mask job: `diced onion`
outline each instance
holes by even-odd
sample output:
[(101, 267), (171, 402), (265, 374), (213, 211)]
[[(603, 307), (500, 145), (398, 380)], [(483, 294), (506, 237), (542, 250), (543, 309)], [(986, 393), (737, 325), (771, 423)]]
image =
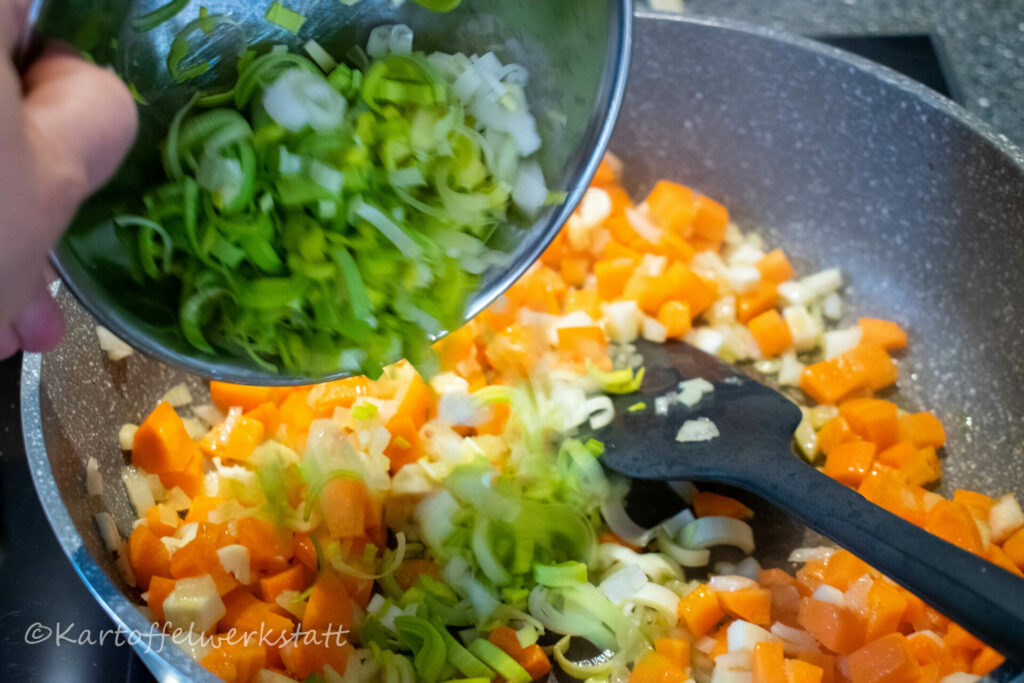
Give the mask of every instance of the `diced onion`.
[(157, 504), (146, 474), (132, 466), (127, 466), (122, 470), (121, 477), (127, 491), (129, 499), (139, 517), (144, 516), (150, 507)]
[(805, 547), (794, 549), (788, 557), (788, 561), (794, 563), (803, 563), (828, 559), (832, 554), (836, 552), (835, 548), (819, 546), (817, 547)]
[(94, 457), (90, 456), (87, 461), (86, 474), (86, 488), (88, 496), (101, 496), (103, 492), (103, 479), (99, 469), (98, 461)]
[(96, 331), (98, 338), (100, 348), (107, 353), (109, 359), (116, 362), (133, 354), (133, 348), (121, 340), (106, 328), (102, 326), (96, 326)]
[(675, 441), (683, 443), (709, 441), (719, 436), (720, 434), (715, 424), (709, 419), (705, 417), (700, 417), (695, 419), (687, 420), (682, 426), (676, 434)]

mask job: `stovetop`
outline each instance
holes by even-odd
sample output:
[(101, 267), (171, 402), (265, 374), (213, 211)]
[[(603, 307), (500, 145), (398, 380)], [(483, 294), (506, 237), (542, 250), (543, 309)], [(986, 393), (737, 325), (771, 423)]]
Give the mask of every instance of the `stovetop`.
[[(0, 648), (0, 681), (76, 681), (80, 683), (146, 683), (155, 681), (128, 646), (78, 644), (69, 641), (90, 634), (97, 639), (102, 632), (112, 628), (113, 622), (93, 599), (59, 547), (36, 496), (26, 462), (21, 434), (19, 400), (20, 355), (0, 363)], [(896, 36), (818, 36), (819, 40), (890, 66), (948, 96), (958, 99), (958, 89), (945, 72), (941, 53), (929, 35)]]

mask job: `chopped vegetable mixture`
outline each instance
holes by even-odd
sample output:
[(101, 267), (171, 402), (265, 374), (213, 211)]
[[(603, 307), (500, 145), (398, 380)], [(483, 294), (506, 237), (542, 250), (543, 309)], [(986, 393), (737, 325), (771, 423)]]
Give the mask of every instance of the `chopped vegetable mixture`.
[[(803, 393), (807, 405), (795, 446), (808, 461), (888, 510), (1019, 575), (1024, 567), (1024, 514), (1015, 498), (958, 490), (950, 500), (926, 488), (940, 478), (944, 427), (932, 412), (909, 413), (872, 394), (895, 383), (907, 335), (896, 323), (870, 318), (840, 329), (842, 276), (835, 269), (798, 278), (783, 252), (732, 226), (726, 207), (679, 184), (662, 180), (638, 206), (621, 187), (616, 161), (608, 157), (577, 211), (538, 264), (487, 311), (437, 344), (439, 373), (424, 378), (407, 361), (386, 367), (378, 380), (358, 377), (298, 388), (247, 387), (211, 382), (211, 404), (194, 405), (189, 391), (174, 388), (140, 426), (125, 425), (119, 439), (132, 460), (123, 478), (140, 519), (126, 543), (98, 519), (155, 623), (209, 635), (187, 649), (200, 664), (228, 682), (542, 680), (554, 666), (586, 681), (757, 683), (962, 683), (995, 669), (1003, 657), (845, 550), (797, 548), (790, 559), (802, 566), (794, 575), (758, 564), (748, 508), (737, 500), (676, 481), (678, 512), (651, 529), (639, 527), (624, 511), (628, 484), (600, 467), (603, 443), (579, 437), (579, 426), (605, 424), (614, 410), (607, 394), (634, 392), (643, 376), (634, 340), (686, 340), (731, 361), (742, 361)], [(638, 402), (630, 410), (654, 410), (672, 420), (671, 404), (695, 405), (713, 387), (695, 378), (649, 406)], [(304, 633), (346, 632), (342, 642), (284, 638), (299, 628)], [(263, 634), (247, 645), (230, 634)], [(90, 472), (90, 491), (102, 486)]]

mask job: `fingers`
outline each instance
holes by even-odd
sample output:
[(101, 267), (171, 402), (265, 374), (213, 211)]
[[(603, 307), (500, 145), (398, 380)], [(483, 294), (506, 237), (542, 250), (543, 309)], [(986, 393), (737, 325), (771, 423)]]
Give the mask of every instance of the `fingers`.
[(7, 358), (20, 349), (31, 352), (43, 352), (51, 350), (59, 343), (65, 328), (62, 314), (45, 285), (41, 285), (15, 320), (4, 329), (0, 329), (0, 359)]
[(137, 129), (137, 113), (131, 94), (117, 76), (107, 70), (85, 62), (70, 49), (59, 45), (51, 45), (30, 66), (23, 79), (25, 116), (29, 143), (35, 156), (42, 203), (50, 212), (46, 226), (53, 240), (66, 227), (80, 203), (110, 178), (129, 149)]

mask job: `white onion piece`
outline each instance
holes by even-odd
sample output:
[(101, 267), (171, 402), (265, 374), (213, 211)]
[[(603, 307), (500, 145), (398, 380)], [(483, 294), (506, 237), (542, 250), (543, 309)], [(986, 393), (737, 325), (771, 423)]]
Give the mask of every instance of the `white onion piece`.
[(526, 161), (520, 165), (512, 192), (512, 199), (518, 209), (529, 216), (534, 216), (547, 201), (548, 191), (542, 169), (536, 161)]
[(610, 574), (601, 581), (598, 587), (613, 604), (620, 605), (631, 595), (638, 591), (649, 582), (646, 575), (641, 568), (635, 565), (625, 565)]
[(730, 654), (745, 651), (749, 653), (753, 651), (755, 645), (760, 642), (768, 642), (778, 640), (768, 630), (744, 620), (735, 620), (727, 629), (727, 636), (728, 650)]
[(745, 522), (727, 517), (711, 516), (698, 519), (688, 524), (680, 533), (683, 547), (699, 549), (709, 548), (721, 545), (730, 545), (741, 549), (744, 553), (749, 554), (753, 552), (755, 546), (751, 527)]
[(814, 637), (808, 632), (786, 625), (781, 622), (775, 622), (771, 627), (770, 632), (782, 641), (787, 654), (795, 654), (801, 651), (818, 651), (818, 645)]
[(100, 348), (107, 353), (109, 359), (116, 362), (133, 354), (133, 348), (121, 340), (106, 328), (101, 326), (95, 326)]
[(142, 471), (132, 466), (127, 466), (122, 470), (121, 477), (127, 491), (129, 499), (139, 517), (144, 516), (150, 507), (156, 503), (148, 478)]
[(322, 77), (303, 69), (291, 69), (283, 73), (264, 91), (263, 106), (274, 121), (290, 131), (297, 132), (309, 126), (318, 131), (327, 131), (336, 129), (342, 124), (347, 110), (347, 101)]
[(677, 433), (675, 440), (680, 443), (709, 441), (719, 436), (720, 434), (715, 424), (709, 419), (705, 417), (698, 418), (685, 421)]
[(757, 582), (746, 577), (736, 575), (728, 576), (717, 575), (710, 577), (708, 582), (708, 586), (712, 591), (719, 592), (732, 592), (754, 588), (758, 586)]
[(678, 612), (679, 596), (666, 587), (648, 581), (643, 587), (628, 598), (627, 603), (639, 604), (653, 609), (660, 613), (670, 625), (676, 625), (678, 618)]
[(98, 462), (94, 457), (90, 456), (87, 461), (86, 474), (86, 491), (89, 496), (101, 496), (103, 492), (103, 480), (99, 468)]
[(840, 607), (845, 606), (844, 593), (836, 588), (827, 584), (821, 584), (814, 592), (811, 597), (813, 599), (832, 604)]
[(803, 563), (828, 559), (832, 554), (836, 552), (835, 548), (819, 546), (817, 547), (806, 547), (794, 549), (789, 556), (788, 561), (795, 563)]
[(657, 527), (650, 529), (645, 529), (636, 524), (628, 515), (625, 510), (622, 499), (612, 499), (601, 506), (601, 513), (613, 532), (622, 539), (631, 545), (639, 547), (644, 547), (654, 538), (657, 532)]

